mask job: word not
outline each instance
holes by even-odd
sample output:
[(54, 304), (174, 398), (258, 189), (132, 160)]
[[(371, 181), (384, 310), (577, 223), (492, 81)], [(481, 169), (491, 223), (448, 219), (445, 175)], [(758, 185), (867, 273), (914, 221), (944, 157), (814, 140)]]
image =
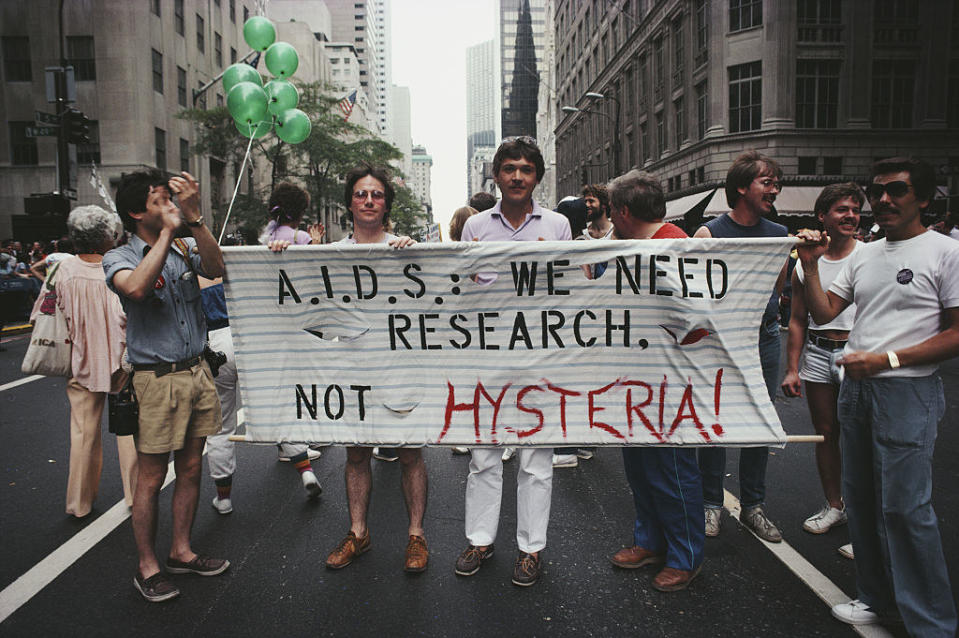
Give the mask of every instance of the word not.
[[(345, 395), (342, 387), (336, 383), (327, 386), (323, 398), (323, 406), (327, 419), (334, 421), (343, 418), (346, 407)], [(318, 393), (318, 388), (316, 384), (311, 384), (309, 396), (302, 384), (295, 384), (297, 419), (300, 420), (304, 418), (303, 411), (304, 407), (311, 420), (317, 420), (319, 412)], [(366, 413), (365, 393), (371, 390), (371, 385), (349, 385), (349, 390), (356, 392), (356, 397), (359, 421), (364, 421)]]

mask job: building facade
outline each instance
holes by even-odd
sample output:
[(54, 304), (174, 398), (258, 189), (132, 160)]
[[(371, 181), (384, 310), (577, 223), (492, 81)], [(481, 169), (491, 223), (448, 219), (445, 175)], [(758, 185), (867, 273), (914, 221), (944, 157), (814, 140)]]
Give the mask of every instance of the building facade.
[(423, 206), (425, 217), (432, 222), (431, 171), (433, 163), (432, 159), (423, 146), (414, 146), (412, 150), (412, 170), (410, 178), (407, 184), (415, 197)]
[(659, 176), (670, 200), (720, 186), (731, 161), (745, 149), (755, 148), (782, 163), (787, 185), (820, 184), (865, 177), (872, 162), (881, 157), (914, 153), (939, 167), (944, 183), (959, 169), (956, 147), (959, 116), (959, 18), (952, 2), (805, 0), (786, 2), (769, 0), (625, 0), (615, 3), (556, 0), (556, 77), (560, 120), (556, 131), (559, 192), (576, 192), (583, 183), (604, 181), (631, 168), (642, 168)]
[(494, 39), (466, 48), (466, 122), (467, 144), (467, 199), (474, 193), (481, 190), (486, 177), (483, 173), (483, 167), (489, 164), (483, 159), (496, 145), (497, 112), (496, 74)]

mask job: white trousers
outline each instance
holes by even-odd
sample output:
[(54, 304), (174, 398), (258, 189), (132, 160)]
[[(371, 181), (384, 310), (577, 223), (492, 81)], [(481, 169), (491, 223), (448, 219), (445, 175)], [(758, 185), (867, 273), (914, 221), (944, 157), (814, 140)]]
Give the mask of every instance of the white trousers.
[[(553, 467), (552, 462), (552, 448), (517, 448), (516, 455), (519, 465), (517, 481), (517, 524), (516, 537), (518, 550), (529, 553), (537, 552), (545, 548), (551, 501)], [(503, 481), (502, 448), (471, 448), (471, 458), (465, 498), (465, 533), (471, 545), (486, 546), (495, 542), (499, 522)]]
[[(207, 437), (207, 454), (211, 477), (217, 479), (231, 477), (236, 471), (235, 443), (228, 438), (235, 433), (237, 428), (237, 412), (242, 405), (237, 385), (238, 379), (234, 350), (229, 326), (209, 332), (209, 343), (212, 350), (223, 352), (227, 358), (227, 362), (221, 366), (214, 380), (221, 407), (221, 429), (217, 434)], [(293, 457), (306, 451), (308, 445), (283, 443), (278, 445), (281, 455)]]

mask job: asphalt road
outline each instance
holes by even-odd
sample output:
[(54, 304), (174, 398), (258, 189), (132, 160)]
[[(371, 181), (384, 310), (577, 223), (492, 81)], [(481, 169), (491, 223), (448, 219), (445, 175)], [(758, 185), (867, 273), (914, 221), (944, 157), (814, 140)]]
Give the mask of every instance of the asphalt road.
[[(277, 463), (273, 446), (239, 445), (231, 516), (219, 516), (210, 505), (215, 485), (205, 474), (193, 536), (194, 548), (231, 560), (231, 570), (218, 578), (175, 577), (183, 593), (175, 602), (147, 605), (131, 585), (137, 562), (130, 523), (122, 506), (110, 511), (122, 498), (114, 441), (103, 423), (105, 455), (101, 488), (93, 514), (80, 522), (63, 514), (68, 458), (68, 407), (62, 379), (45, 378), (0, 391), (0, 468), (0, 618), (12, 595), (25, 590), (23, 575), (40, 564), (29, 576), (51, 579), (0, 623), (0, 636), (207, 636), (211, 635), (446, 636), (707, 636), (855, 636), (850, 628), (831, 618), (827, 604), (768, 547), (726, 514), (720, 538), (707, 539), (704, 571), (687, 591), (665, 595), (650, 588), (653, 569), (618, 571), (607, 558), (632, 539), (633, 507), (618, 448), (600, 449), (594, 459), (555, 473), (549, 538), (542, 581), (528, 589), (509, 583), (515, 552), (515, 461), (506, 465), (503, 513), (495, 557), (470, 579), (454, 576), (453, 562), (466, 543), (463, 533), (464, 494), (468, 460), (440, 448), (426, 450), (431, 489), (426, 525), (432, 560), (425, 574), (410, 576), (402, 571), (406, 524), (397, 464), (374, 463), (374, 489), (370, 515), (373, 549), (344, 570), (325, 570), (324, 559), (349, 528), (341, 473), (345, 451), (328, 447), (314, 466), (325, 491), (319, 502), (308, 501), (290, 464)], [(767, 510), (783, 531), (786, 542), (818, 573), (848, 595), (854, 593), (854, 564), (835, 553), (848, 539), (844, 527), (818, 537), (801, 531), (802, 520), (820, 507), (822, 500), (811, 443), (770, 450)], [(943, 367), (948, 407), (936, 450), (934, 499), (953, 583), (959, 584), (959, 401), (959, 360)], [(27, 343), (23, 336), (4, 340), (0, 360), (0, 387), (23, 377), (18, 368)], [(775, 404), (788, 434), (812, 433), (804, 401), (779, 397)], [(169, 547), (171, 486), (162, 491), (158, 551), (162, 557)], [(727, 489), (736, 494), (736, 453), (729, 454)], [(90, 535), (89, 549), (76, 558), (61, 558)], [(890, 627), (891, 635), (904, 636), (902, 628)]]

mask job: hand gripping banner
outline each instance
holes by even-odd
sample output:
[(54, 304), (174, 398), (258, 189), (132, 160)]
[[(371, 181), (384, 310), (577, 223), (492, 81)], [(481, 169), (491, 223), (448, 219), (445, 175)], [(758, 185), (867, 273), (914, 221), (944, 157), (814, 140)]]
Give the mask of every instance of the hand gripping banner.
[[(764, 386), (758, 351), (761, 317), (794, 238), (422, 244), (399, 251), (382, 244), (291, 247), (281, 254), (259, 247), (224, 248), (227, 269), (226, 292), (249, 440), (379, 445), (658, 445), (727, 446), (783, 445), (786, 437)], [(581, 265), (606, 264), (601, 277), (588, 280)]]

